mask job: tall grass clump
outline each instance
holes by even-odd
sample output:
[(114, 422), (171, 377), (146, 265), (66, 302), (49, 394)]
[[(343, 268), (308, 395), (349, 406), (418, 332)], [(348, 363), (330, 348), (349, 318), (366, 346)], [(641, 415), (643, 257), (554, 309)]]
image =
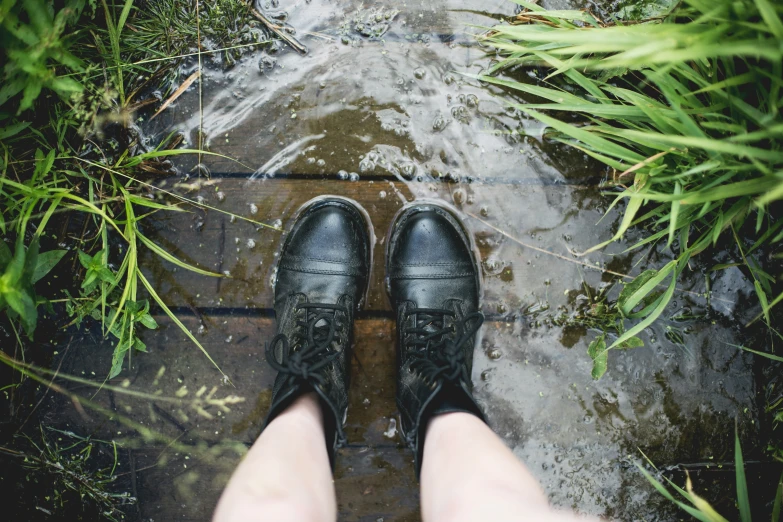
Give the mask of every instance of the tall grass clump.
[[(0, 312), (7, 315), (19, 347), (25, 334), (32, 339), (42, 310), (58, 301), (77, 324), (89, 316), (101, 322), (105, 335), (115, 338), (112, 366), (106, 370), (109, 378), (117, 376), (131, 353), (146, 350), (138, 330), (157, 326), (149, 310), (153, 302), (175, 322), (206, 355), (205, 351), (160, 298), (139, 265), (139, 250), (146, 249), (177, 265), (206, 276), (223, 277), (180, 261), (144, 235), (142, 222), (158, 211), (182, 211), (198, 202), (155, 188), (153, 181), (176, 173), (168, 157), (206, 152), (180, 148), (182, 136), (145, 136), (140, 122), (159, 105), (161, 111), (201, 75), (202, 56), (227, 67), (242, 53), (268, 42), (262, 28), (251, 19), (249, 5), (243, 0), (221, 0), (199, 3), (176, 0), (150, 0), (136, 6), (133, 0), (64, 0), (6, 0), (0, 4), (0, 61), (3, 65), (0, 93)], [(53, 282), (50, 272), (59, 263), (67, 262), (74, 268), (73, 280), (58, 283), (66, 293), (59, 300), (40, 290)], [(182, 79), (178, 66), (186, 63), (197, 71)]]
[[(545, 136), (578, 149), (612, 168), (613, 207), (624, 204), (624, 215), (614, 236), (587, 251), (592, 252), (624, 237), (630, 227), (642, 227), (647, 235), (628, 250), (659, 244), (672, 251), (672, 259), (661, 268), (645, 270), (624, 287), (615, 305), (621, 317), (614, 336), (603, 335), (591, 343), (589, 352), (594, 364), (593, 375), (597, 380), (606, 372), (609, 350), (641, 345), (636, 336), (662, 314), (690, 260), (724, 240), (736, 244), (737, 262), (713, 266), (713, 271), (739, 265), (753, 282), (761, 310), (756, 320), (763, 320), (774, 333), (771, 313), (783, 298), (774, 276), (762, 267), (763, 261), (778, 258), (783, 222), (776, 216), (774, 202), (783, 199), (783, 114), (783, 5), (767, 0), (685, 0), (668, 14), (655, 20), (607, 23), (584, 11), (548, 11), (526, 0), (512, 0), (524, 8), (519, 15), (482, 36), (482, 41), (496, 50), (500, 60), (479, 79), (524, 93), (531, 102), (514, 106), (545, 125)], [(534, 82), (513, 80), (513, 70), (530, 66), (546, 71)]]

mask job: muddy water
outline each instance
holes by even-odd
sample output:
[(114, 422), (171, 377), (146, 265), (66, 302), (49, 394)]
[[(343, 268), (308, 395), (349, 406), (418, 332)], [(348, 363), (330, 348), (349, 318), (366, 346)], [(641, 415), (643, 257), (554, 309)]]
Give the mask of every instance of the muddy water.
[[(555, 505), (611, 518), (676, 520), (680, 517), (664, 504), (635, 468), (639, 448), (663, 468), (685, 463), (698, 471), (732, 459), (732, 420), (738, 418), (745, 437), (756, 434), (758, 414), (751, 359), (731, 346), (740, 343), (734, 322), (752, 314), (752, 288), (737, 269), (710, 276), (711, 298), (707, 303), (705, 277), (695, 266), (663, 321), (643, 335), (645, 348), (611, 354), (609, 373), (599, 382), (592, 381), (586, 347), (597, 332), (559, 326), (555, 317), (572, 315), (601, 292), (617, 293), (616, 277), (603, 270), (632, 274), (667, 261), (672, 254), (662, 249), (626, 253), (622, 244), (579, 259), (573, 255), (611, 236), (620, 215), (613, 211), (602, 219), (608, 203), (597, 186), (608, 173), (579, 153), (540, 140), (540, 126), (503, 102), (525, 100), (469, 78), (487, 68), (492, 57), (472, 42), (471, 34), (514, 12), (514, 3), (503, 0), (408, 0), (404, 2), (352, 2), (345, 0), (282, 0), (268, 12), (283, 11), (310, 53), (303, 57), (284, 47), (248, 55), (229, 71), (206, 65), (201, 95), (193, 88), (157, 120), (151, 132), (181, 131), (190, 144), (234, 159), (210, 156), (177, 165), (193, 182), (199, 169), (213, 180), (188, 194), (227, 212), (282, 228), (301, 203), (326, 191), (359, 199), (373, 217), (380, 243), (393, 212), (407, 201), (425, 197), (445, 200), (462, 211), (481, 248), (486, 284), (483, 308), (489, 319), (476, 355), (475, 390), (497, 432), (538, 477)], [(237, 387), (220, 389), (248, 397), (226, 417), (199, 423), (177, 420), (180, 428), (212, 444), (224, 439), (249, 437), (268, 405), (271, 376), (263, 366), (257, 339), (272, 332), (270, 275), (281, 233), (210, 211), (184, 220), (162, 218), (152, 226), (156, 240), (187, 260), (233, 275), (222, 282), (189, 278), (170, 266), (145, 260), (160, 293), (186, 316), (191, 331), (207, 331), (199, 337)], [(367, 339), (356, 339), (368, 375), (355, 382), (349, 417), (350, 446), (337, 470), (341, 517), (347, 520), (415, 520), (415, 487), (408, 455), (393, 436), (393, 382), (372, 372), (392, 369), (387, 355), (374, 353), (373, 346), (392, 347), (393, 332), (385, 296), (375, 290), (362, 317)], [(205, 520), (221, 485), (206, 467), (194, 478), (181, 457), (140, 485), (141, 513), (152, 518)], [(172, 369), (163, 381), (168, 394), (181, 387), (220, 384), (220, 375), (169, 325), (145, 337), (151, 353), (137, 356), (131, 371), (134, 385), (157, 387), (156, 372), (163, 363)], [(157, 483), (199, 487), (200, 501), (173, 488), (165, 496), (154, 490)], [(591, 7), (605, 13), (607, 6), (551, 0), (548, 7)], [(232, 455), (221, 472), (226, 474), (237, 455)]]

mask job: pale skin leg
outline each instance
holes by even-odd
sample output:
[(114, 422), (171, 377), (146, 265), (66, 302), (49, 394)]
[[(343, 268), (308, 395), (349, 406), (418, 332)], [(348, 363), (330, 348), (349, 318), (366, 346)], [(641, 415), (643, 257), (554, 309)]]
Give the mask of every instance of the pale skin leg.
[(496, 522), (515, 521), (564, 522), (585, 521), (569, 513), (561, 513), (551, 510), (547, 499), (537, 481), (498, 436), (485, 424), (475, 416), (465, 413), (450, 413), (437, 416), (430, 420), (427, 430), (421, 476), (422, 515), (424, 522), (451, 522), (489, 520)]
[[(506, 521), (571, 522), (585, 521), (571, 514), (552, 511), (537, 481), (493, 432), (475, 416), (464, 413), (451, 413), (434, 417), (428, 424), (421, 477), (423, 522), (474, 522), (478, 520)], [(300, 398), (267, 427), (232, 476), (217, 506), (213, 522), (334, 522), (336, 518), (336, 498), (325, 442), (322, 409), (313, 393)]]
[(213, 518), (213, 522), (258, 522), (263, 521), (286, 522), (334, 522), (337, 517), (336, 499), (330, 464), (326, 448), (322, 411), (314, 392), (301, 397), (269, 424), (235, 471), (221, 497)]

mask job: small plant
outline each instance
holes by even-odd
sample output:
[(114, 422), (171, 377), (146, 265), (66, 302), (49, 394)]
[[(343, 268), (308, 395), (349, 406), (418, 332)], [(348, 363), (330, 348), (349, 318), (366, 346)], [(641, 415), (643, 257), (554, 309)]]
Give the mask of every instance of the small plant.
[[(132, 353), (146, 350), (138, 335), (139, 329), (158, 327), (148, 310), (153, 302), (209, 357), (205, 350), (160, 298), (139, 266), (139, 251), (145, 248), (178, 266), (209, 277), (226, 277), (179, 261), (143, 233), (142, 222), (158, 211), (186, 212), (182, 205), (204, 205), (151, 184), (154, 176), (175, 174), (168, 157), (185, 154), (210, 154), (206, 151), (177, 148), (182, 137), (172, 136), (150, 143), (133, 124), (134, 111), (159, 101), (153, 94), (174, 92), (161, 110), (188, 87), (188, 80), (176, 89), (179, 63), (193, 55), (201, 68), (201, 54), (220, 57), (224, 64), (267, 41), (258, 24), (250, 18), (250, 5), (242, 0), (220, 0), (196, 5), (175, 0), (152, 0), (142, 9), (135, 9), (133, 0), (111, 3), (80, 0), (68, 0), (59, 10), (51, 0), (9, 0), (0, 7), (0, 59), (4, 59), (3, 85), (0, 89), (0, 233), (0, 308), (32, 338), (38, 317), (38, 307), (49, 302), (37, 294), (34, 286), (64, 255), (74, 255), (77, 270), (75, 285), (65, 283), (66, 299), (60, 299), (76, 325), (88, 317), (100, 321), (105, 334), (116, 338), (109, 378), (117, 376)], [(56, 214), (85, 223), (76, 239), (57, 238), (57, 243), (67, 246), (39, 253), (39, 249), (53, 243), (54, 234), (47, 227)], [(210, 41), (202, 45), (202, 36)]]
[[(728, 522), (728, 519), (719, 514), (706, 500), (695, 493), (689, 475), (684, 489), (680, 488), (669, 479), (664, 477), (665, 481), (679, 496), (673, 495), (659, 480), (654, 477), (640, 464), (636, 463), (637, 467), (659, 493), (685, 511), (695, 519), (705, 522)], [(735, 433), (735, 466), (736, 488), (736, 504), (738, 508), (740, 522), (752, 522), (751, 513), (751, 503), (746, 479), (745, 466), (738, 434)], [(776, 492), (772, 506), (771, 521), (776, 522), (780, 521), (781, 507), (783, 503), (783, 475), (776, 485)], [(654, 465), (644, 456), (650, 466), (657, 471)]]
[[(134, 504), (137, 500), (126, 492), (117, 492), (115, 482), (118, 456), (116, 443), (77, 435), (69, 431), (64, 431), (49, 427), (40, 426), (36, 437), (28, 435), (17, 437), (23, 440), (14, 448), (0, 447), (0, 453), (18, 459), (18, 463), (24, 470), (23, 474), (25, 481), (36, 485), (36, 509), (50, 516), (78, 516), (92, 512), (109, 521), (118, 521), (124, 519), (123, 507)], [(93, 462), (97, 459), (105, 463), (100, 465)], [(112, 462), (107, 466), (105, 460)]]

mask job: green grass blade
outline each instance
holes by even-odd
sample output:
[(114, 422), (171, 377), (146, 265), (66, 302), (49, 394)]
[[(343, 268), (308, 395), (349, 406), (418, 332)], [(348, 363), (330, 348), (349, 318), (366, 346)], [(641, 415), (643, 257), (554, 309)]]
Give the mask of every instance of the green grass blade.
[(184, 269), (203, 275), (213, 277), (225, 277), (224, 275), (199, 268), (182, 261), (165, 250), (146, 237), (141, 232), (137, 231), (135, 236), (148, 248), (163, 259)]
[(168, 307), (158, 295), (150, 283), (144, 276), (141, 271), (137, 269), (137, 276), (150, 295), (166, 314), (201, 351), (207, 358), (224, 377), (228, 378), (228, 377), (211, 357), (207, 351), (195, 337), (176, 316)]
[[(672, 279), (668, 287), (658, 300), (658, 304), (652, 312), (647, 317), (618, 337), (607, 349), (611, 349), (616, 347), (645, 329), (653, 323), (661, 314), (670, 301), (674, 293), (676, 286), (677, 278), (681, 268), (678, 265), (678, 270), (672, 275)], [(681, 260), (680, 266), (683, 264)]]
[(783, 362), (783, 357), (778, 356), (744, 347), (745, 346), (739, 346), (743, 350), (767, 358), (774, 361)]
[(737, 499), (740, 515), (741, 522), (752, 522), (751, 517), (751, 513), (745, 472), (744, 463), (738, 431), (738, 429), (735, 425), (735, 457), (736, 477)]
[(783, 39), (783, 23), (781, 20), (772, 4), (767, 0), (755, 0), (755, 3), (764, 21), (769, 28), (770, 31), (779, 39)]

